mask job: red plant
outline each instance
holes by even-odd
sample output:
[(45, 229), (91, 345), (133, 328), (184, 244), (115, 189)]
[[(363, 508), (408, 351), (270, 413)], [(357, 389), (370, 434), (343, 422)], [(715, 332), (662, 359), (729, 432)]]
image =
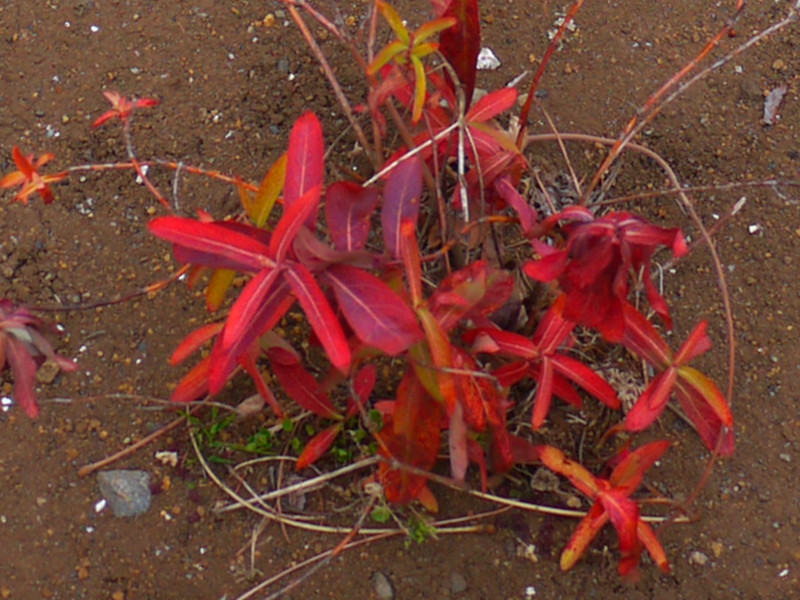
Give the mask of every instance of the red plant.
[(638, 504), (629, 497), (640, 486), (646, 471), (657, 461), (670, 445), (666, 440), (648, 444), (628, 454), (614, 469), (608, 479), (595, 477), (583, 466), (569, 459), (557, 448), (546, 446), (539, 448), (539, 456), (543, 464), (556, 473), (565, 476), (575, 487), (594, 501), (590, 510), (580, 523), (561, 555), (560, 564), (562, 571), (572, 568), (599, 531), (610, 521), (619, 534), (621, 558), (619, 566), (620, 575), (633, 580), (637, 577), (642, 545), (647, 549), (654, 561), (665, 573), (670, 571), (664, 550), (651, 528), (641, 517)]
[(40, 411), (36, 400), (35, 391), (36, 372), (39, 366), (47, 359), (56, 363), (61, 370), (71, 372), (77, 369), (77, 363), (57, 355), (42, 333), (45, 323), (24, 307), (16, 307), (9, 299), (0, 299), (0, 372), (10, 367), (14, 377), (16, 400), (30, 418), (36, 418)]
[(60, 173), (45, 175), (39, 174), (39, 169), (48, 163), (54, 158), (54, 154), (50, 153), (43, 154), (37, 159), (32, 155), (24, 156), (17, 146), (13, 146), (12, 154), (13, 158), (18, 170), (8, 174), (0, 180), (0, 188), (10, 188), (20, 186), (20, 189), (14, 197), (14, 201), (18, 201), (27, 206), (28, 198), (34, 193), (38, 193), (46, 204), (52, 203), (54, 199), (52, 192), (49, 186), (66, 178), (66, 173)]
[(688, 251), (680, 229), (666, 229), (648, 223), (641, 217), (625, 212), (613, 212), (598, 218), (583, 206), (572, 206), (549, 218), (541, 225), (545, 231), (562, 222), (567, 241), (563, 249), (556, 249), (541, 243), (534, 245), (543, 258), (524, 264), (525, 273), (532, 278), (544, 282), (556, 279), (567, 296), (564, 318), (598, 329), (608, 341), (619, 342), (625, 329), (624, 306), (628, 298), (630, 273), (640, 274), (651, 306), (671, 329), (668, 307), (650, 279), (651, 258), (659, 246), (670, 246), (675, 256), (683, 256)]
[(647, 429), (663, 411), (673, 391), (688, 417), (709, 449), (718, 451), (725, 456), (732, 455), (734, 447), (733, 417), (726, 399), (713, 382), (699, 371), (685, 364), (711, 348), (711, 341), (707, 335), (707, 322), (703, 321), (696, 326), (677, 353), (673, 352), (654, 327), (639, 311), (626, 304), (624, 308), (625, 320), (625, 332), (622, 342), (627, 348), (643, 358), (659, 371), (626, 416), (625, 425), (629, 431), (641, 431)]
[(119, 118), (123, 125), (127, 125), (134, 109), (152, 107), (159, 104), (158, 100), (151, 98), (143, 98), (131, 100), (114, 91), (105, 91), (103, 94), (111, 104), (112, 108), (101, 115), (93, 122), (92, 127), (96, 128), (108, 121), (114, 118)]
[(538, 382), (532, 418), (533, 430), (538, 430), (544, 422), (554, 394), (572, 405), (580, 407), (582, 403), (581, 398), (570, 382), (575, 383), (613, 409), (619, 410), (620, 401), (614, 389), (590, 368), (578, 361), (558, 351), (567, 341), (576, 323), (563, 318), (566, 298), (563, 294), (553, 304), (540, 322), (532, 339), (511, 332), (488, 328), (471, 331), (468, 339), (473, 341), (472, 352), (499, 354), (523, 358), (494, 370), (493, 374), (503, 386), (510, 387), (528, 375)]

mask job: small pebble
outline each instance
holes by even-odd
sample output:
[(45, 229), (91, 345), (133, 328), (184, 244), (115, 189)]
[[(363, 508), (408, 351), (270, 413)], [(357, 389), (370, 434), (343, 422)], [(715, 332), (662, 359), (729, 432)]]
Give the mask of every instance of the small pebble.
[(785, 453), (779, 453), (779, 458), (783, 461), (787, 463), (791, 463), (791, 457), (789, 454)]
[(693, 564), (699, 566), (703, 566), (707, 564), (709, 559), (707, 555), (701, 552), (697, 551), (693, 551), (689, 556), (689, 560), (690, 564)]
[(394, 589), (388, 577), (380, 571), (376, 571), (372, 576), (372, 582), (375, 590), (378, 596), (381, 600), (393, 600), (394, 596)]

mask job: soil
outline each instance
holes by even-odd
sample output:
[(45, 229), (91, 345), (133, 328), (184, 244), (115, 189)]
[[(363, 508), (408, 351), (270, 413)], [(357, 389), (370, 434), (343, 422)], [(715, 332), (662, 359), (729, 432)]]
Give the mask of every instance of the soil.
[[(794, 24), (740, 55), (668, 105), (640, 140), (668, 160), (687, 186), (719, 186), (692, 196), (709, 225), (743, 196), (747, 203), (715, 239), (729, 283), (737, 329), (734, 410), (737, 423), (737, 453), (715, 468), (697, 504), (696, 522), (662, 531), (673, 574), (662, 575), (648, 563), (638, 584), (623, 584), (616, 573), (616, 539), (607, 531), (571, 573), (559, 573), (557, 559), (575, 521), (521, 513), (494, 520), (495, 533), (446, 536), (420, 544), (393, 538), (344, 553), (289, 593), (292, 598), (375, 598), (378, 571), (401, 600), (454, 597), (467, 599), (578, 598), (779, 600), (800, 597), (800, 377), (799, 311), (800, 216), (796, 183), (800, 177), (799, 27)], [(129, 520), (94, 510), (100, 498), (95, 477), (78, 478), (78, 468), (115, 452), (176, 417), (148, 398), (166, 398), (183, 371), (168, 365), (167, 357), (189, 330), (207, 319), (200, 293), (175, 284), (159, 294), (100, 309), (51, 313), (68, 332), (57, 345), (62, 355), (78, 357), (81, 370), (40, 385), (42, 417), (32, 422), (17, 407), (0, 415), (0, 599), (234, 599), (260, 580), (339, 542), (342, 536), (314, 535), (269, 525), (260, 535), (254, 573), (249, 570), (249, 542), (260, 518), (245, 512), (215, 514), (212, 509), (223, 494), (201, 474), (182, 427), (114, 465), (148, 470), (158, 489), (149, 513)], [(323, 120), (329, 144), (346, 127), (338, 105), (297, 30), (275, 2), (6, 1), (0, 5), (0, 173), (12, 171), (11, 147), (56, 153), (58, 166), (125, 159), (118, 123), (91, 130), (90, 123), (108, 107), (101, 90), (159, 98), (163, 104), (134, 120), (134, 139), (139, 156), (159, 156), (257, 180), (285, 147), (288, 129), (302, 110), (313, 109)], [(7, 192), (0, 207), (0, 294), (29, 305), (54, 308), (112, 298), (163, 278), (173, 269), (168, 248), (147, 233), (145, 223), (162, 209), (129, 172), (112, 172), (58, 185), (54, 205), (11, 203)], [(630, 1), (623, 3), (590, 2), (578, 13), (577, 29), (555, 55), (541, 84), (542, 104), (558, 130), (615, 137), (647, 97), (697, 53), (730, 15), (735, 3)], [(486, 0), (481, 5), (484, 38), (503, 64), (497, 71), (482, 73), (478, 86), (491, 89), (536, 66), (561, 4)], [(701, 249), (665, 278), (679, 339), (701, 318), (708, 318), (716, 349), (698, 363), (724, 386), (728, 374), (724, 321), (708, 254)], [(667, 494), (679, 499), (692, 492), (709, 456), (689, 430), (680, 431), (667, 419), (661, 432), (677, 442), (650, 478)], [(219, 217), (237, 210), (233, 188), (200, 178), (183, 177), (179, 194), (185, 211), (202, 208)], [(787, 13), (790, 2), (750, 2), (731, 37), (712, 56), (720, 56)], [(623, 160), (613, 194), (664, 187), (663, 177), (652, 164), (636, 157)], [(335, 40), (313, 28), (347, 92), (357, 101), (362, 79)], [(464, 496), (436, 489), (445, 515), (464, 515), (490, 508)], [(784, 83), (789, 88), (774, 126), (761, 123), (765, 94)], [(580, 175), (591, 176), (601, 154), (592, 146), (567, 145)], [(557, 147), (533, 147), (531, 159), (550, 174), (566, 169)], [(425, 19), (427, 2), (398, 4), (413, 23)], [(368, 2), (337, 3), (342, 17), (362, 18)], [(330, 161), (351, 169), (350, 146), (336, 144)], [(153, 460), (156, 450), (177, 450), (181, 461), (176, 468)], [(724, 188), (729, 183), (779, 180), (783, 185)], [(330, 510), (327, 497), (316, 493), (307, 498), (315, 510)], [(538, 563), (518, 554), (519, 546), (537, 543)], [(249, 394), (245, 382), (222, 398), (233, 403)], [(171, 173), (153, 173), (155, 184), (171, 189)], [(551, 131), (541, 113), (535, 113), (533, 130)], [(3, 374), (3, 396), (11, 393), (11, 379)], [(557, 495), (538, 499), (558, 505)]]

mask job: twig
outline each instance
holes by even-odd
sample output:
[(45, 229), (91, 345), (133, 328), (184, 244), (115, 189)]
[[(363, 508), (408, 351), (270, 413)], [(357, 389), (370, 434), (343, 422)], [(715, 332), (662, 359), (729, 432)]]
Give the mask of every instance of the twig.
[(201, 407), (197, 406), (183, 415), (157, 430), (131, 445), (114, 454), (94, 463), (82, 467), (78, 472), (78, 477), (85, 477), (98, 470), (110, 464), (135, 452), (146, 445), (182, 424), (186, 419)]

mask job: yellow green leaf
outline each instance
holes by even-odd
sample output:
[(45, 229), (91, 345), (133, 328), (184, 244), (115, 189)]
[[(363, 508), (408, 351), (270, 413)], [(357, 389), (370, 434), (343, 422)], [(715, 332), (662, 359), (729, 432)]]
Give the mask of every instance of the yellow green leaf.
[(283, 189), (288, 161), (286, 151), (275, 161), (263, 179), (252, 203), (251, 208), (247, 213), (252, 222), (258, 227), (264, 227), (276, 201)]
[(398, 63), (402, 64), (406, 61), (397, 55), (407, 50), (408, 46), (397, 40), (395, 40), (382, 49), (369, 65), (367, 69), (367, 75), (375, 75), (382, 67), (396, 57)]
[(235, 275), (235, 271), (231, 269), (217, 269), (212, 272), (206, 293), (206, 301), (207, 309), (211, 312), (217, 311), (221, 306), (226, 294), (232, 283)]
[(420, 120), (426, 97), (426, 76), (424, 66), (417, 56), (412, 55), (411, 58), (415, 73), (415, 94), (412, 112), (412, 122), (416, 123)]
[(421, 42), (434, 35), (453, 26), (457, 23), (457, 19), (454, 17), (444, 17), (426, 23), (419, 27), (414, 34), (414, 46), (416, 47), (418, 42)]
[(410, 35), (401, 18), (395, 9), (387, 3), (381, 0), (377, 0), (376, 5), (398, 38), (404, 43), (406, 48), (409, 48), (411, 42)]

